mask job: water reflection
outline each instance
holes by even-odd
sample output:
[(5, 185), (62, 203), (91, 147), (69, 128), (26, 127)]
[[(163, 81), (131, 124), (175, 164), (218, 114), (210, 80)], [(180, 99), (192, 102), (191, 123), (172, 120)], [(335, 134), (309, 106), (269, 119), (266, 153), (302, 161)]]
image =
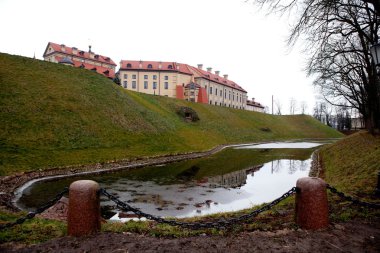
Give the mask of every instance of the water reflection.
[[(26, 189), (18, 202), (18, 206), (28, 209), (40, 206), (46, 199), (50, 199), (64, 187), (76, 180), (83, 179), (90, 179), (99, 182), (100, 186), (111, 192), (121, 199), (142, 210), (155, 215), (166, 216), (184, 217), (239, 210), (270, 201), (280, 196), (294, 186), (298, 178), (307, 176), (311, 163), (310, 158), (313, 148), (295, 149), (279, 149), (267, 147), (263, 149), (247, 148), (236, 148), (227, 149), (209, 157), (174, 163), (161, 166), (153, 166), (109, 174), (93, 176), (84, 176), (76, 178), (68, 178), (51, 181), (41, 181)], [(102, 197), (102, 205), (115, 205)]]

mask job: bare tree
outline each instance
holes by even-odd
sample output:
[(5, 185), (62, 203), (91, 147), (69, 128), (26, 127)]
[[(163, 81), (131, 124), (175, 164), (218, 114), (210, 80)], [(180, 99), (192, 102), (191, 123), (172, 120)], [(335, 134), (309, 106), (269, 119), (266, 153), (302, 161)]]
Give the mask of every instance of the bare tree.
[(297, 110), (297, 104), (296, 106), (297, 102), (296, 99), (292, 97), (291, 99), (290, 97), (289, 106), (289, 113), (292, 115), (294, 115), (296, 110)]
[(276, 111), (275, 113), (278, 115), (282, 115), (281, 111), (282, 109), (282, 104), (279, 99), (277, 99), (273, 102), (275, 103)]
[(278, 12), (283, 14), (289, 12), (296, 15), (295, 21), (289, 36), (288, 44), (293, 45), (301, 35), (306, 39), (306, 47), (309, 53), (308, 64), (306, 68), (308, 74), (316, 76), (315, 83), (326, 101), (335, 106), (343, 106), (347, 103), (349, 107), (357, 109), (363, 116), (368, 130), (380, 129), (380, 85), (369, 52), (369, 47), (378, 42), (380, 21), (380, 0), (254, 0), (253, 1), (269, 8), (270, 12)]
[(300, 106), (301, 114), (306, 114), (306, 111), (308, 106), (306, 102), (307, 101), (301, 101)]

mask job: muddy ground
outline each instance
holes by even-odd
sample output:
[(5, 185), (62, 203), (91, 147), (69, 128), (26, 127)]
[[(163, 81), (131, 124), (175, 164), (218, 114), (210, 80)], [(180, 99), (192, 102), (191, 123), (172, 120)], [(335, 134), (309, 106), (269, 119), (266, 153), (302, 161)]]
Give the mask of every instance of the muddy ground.
[(74, 252), (116, 252), (120, 253), (125, 252), (207, 252), (314, 252), (380, 252), (380, 229), (379, 224), (367, 224), (360, 222), (350, 222), (339, 224), (332, 224), (329, 228), (317, 231), (295, 230), (284, 229), (272, 232), (266, 232), (260, 231), (239, 233), (228, 236), (202, 236), (183, 238), (156, 238), (144, 235), (140, 235), (127, 233), (122, 234), (108, 233), (103, 233), (88, 237), (83, 238), (65, 237), (52, 240), (42, 244), (24, 247), (13, 243), (0, 245), (0, 252), (6, 253), (11, 252), (52, 252), (56, 253), (61, 252), (67, 253)]
[[(157, 238), (145, 235), (126, 233), (122, 234), (110, 233), (100, 233), (96, 235), (83, 238), (65, 237), (54, 239), (38, 245), (21, 245), (14, 242), (0, 245), (0, 252), (4, 253), (9, 252), (91, 252), (198, 252), (328, 252), (380, 252), (380, 220), (370, 223), (360, 220), (337, 224), (332, 224), (326, 229), (315, 231), (285, 229), (268, 232), (262, 231), (236, 233), (229, 236), (211, 236), (207, 235), (183, 238)], [(84, 172), (90, 172), (101, 173), (105, 170), (117, 170), (143, 166), (149, 164), (166, 163), (184, 159), (190, 159), (216, 152), (224, 147), (221, 146), (207, 152), (187, 154), (176, 156), (159, 157), (132, 161), (128, 161), (71, 168), (62, 168), (24, 173), (6, 177), (0, 177), (0, 206), (15, 210), (12, 201), (14, 190), (29, 180), (46, 176), (57, 175), (73, 175)], [(318, 171), (318, 160), (314, 156), (313, 171)]]

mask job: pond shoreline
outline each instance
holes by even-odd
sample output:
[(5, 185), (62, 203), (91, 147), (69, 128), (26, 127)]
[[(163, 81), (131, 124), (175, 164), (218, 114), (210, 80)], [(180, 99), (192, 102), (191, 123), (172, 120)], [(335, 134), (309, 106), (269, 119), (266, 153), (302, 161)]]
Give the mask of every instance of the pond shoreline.
[[(126, 170), (134, 169), (147, 166), (155, 165), (159, 165), (209, 156), (221, 151), (226, 148), (240, 146), (262, 144), (257, 142), (255, 143), (232, 144), (226, 145), (220, 145), (207, 151), (199, 152), (193, 152), (181, 154), (167, 155), (152, 157), (140, 158), (132, 160), (124, 160), (115, 162), (103, 163), (79, 166), (70, 166), (58, 168), (54, 168), (46, 170), (42, 170), (20, 173), (13, 175), (0, 177), (0, 206), (12, 211), (17, 211), (21, 210), (15, 205), (16, 194), (29, 185), (44, 178), (55, 178), (70, 177), (90, 174), (94, 175), (106, 173), (111, 173)], [(311, 171), (314, 166), (314, 153)], [(301, 141), (299, 140), (288, 140), (285, 142), (297, 141)], [(264, 143), (279, 142), (277, 141), (270, 141)]]
[(9, 176), (4, 176), (0, 177), (0, 205), (11, 211), (20, 211), (20, 209), (14, 204), (15, 194), (19, 189), (31, 181), (48, 177), (69, 177), (90, 174), (95, 175), (105, 173), (111, 173), (124, 170), (134, 169), (147, 166), (165, 164), (204, 157), (214, 154), (226, 148), (245, 145), (254, 145), (259, 143), (247, 143), (245, 144), (238, 144), (220, 145), (207, 151), (158, 156), (154, 157), (145, 157), (132, 160), (123, 160), (115, 162), (91, 164), (89, 165), (75, 166), (71, 166), (34, 171), (19, 173)]

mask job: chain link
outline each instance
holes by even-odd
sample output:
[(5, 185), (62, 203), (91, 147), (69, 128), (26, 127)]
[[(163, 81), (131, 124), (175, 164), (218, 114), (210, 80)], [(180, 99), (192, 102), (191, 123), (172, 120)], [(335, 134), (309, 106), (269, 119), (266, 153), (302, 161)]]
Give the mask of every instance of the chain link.
[(341, 198), (347, 201), (349, 201), (353, 203), (354, 204), (362, 206), (376, 209), (380, 209), (380, 204), (372, 203), (361, 201), (350, 196), (345, 195), (344, 193), (339, 191), (331, 185), (327, 184), (326, 187), (328, 189), (333, 193), (338, 195)]
[(52, 206), (59, 201), (62, 197), (64, 195), (69, 192), (67, 186), (63, 191), (58, 194), (52, 199), (40, 207), (35, 210), (37, 211), (31, 212), (30, 212), (24, 217), (18, 219), (14, 222), (12, 222), (4, 224), (0, 224), (0, 230), (1, 230), (12, 227), (16, 225), (24, 223), (26, 220), (34, 218), (36, 215), (41, 213), (47, 209)]
[(165, 219), (161, 217), (142, 212), (138, 209), (133, 207), (126, 203), (121, 201), (113, 195), (109, 193), (102, 187), (99, 192), (115, 203), (121, 210), (126, 211), (130, 211), (134, 213), (140, 217), (144, 217), (149, 220), (153, 220), (159, 223), (163, 223), (168, 224), (174, 226), (178, 226), (192, 229), (196, 229), (215, 228), (224, 229), (231, 226), (253, 218), (261, 213), (270, 209), (278, 203), (294, 194), (298, 190), (294, 187), (280, 197), (260, 208), (242, 216), (238, 217), (229, 218), (228, 220), (224, 219), (220, 219), (215, 221), (202, 223), (198, 222), (191, 223), (187, 222), (182, 222), (175, 220), (171, 220)]

